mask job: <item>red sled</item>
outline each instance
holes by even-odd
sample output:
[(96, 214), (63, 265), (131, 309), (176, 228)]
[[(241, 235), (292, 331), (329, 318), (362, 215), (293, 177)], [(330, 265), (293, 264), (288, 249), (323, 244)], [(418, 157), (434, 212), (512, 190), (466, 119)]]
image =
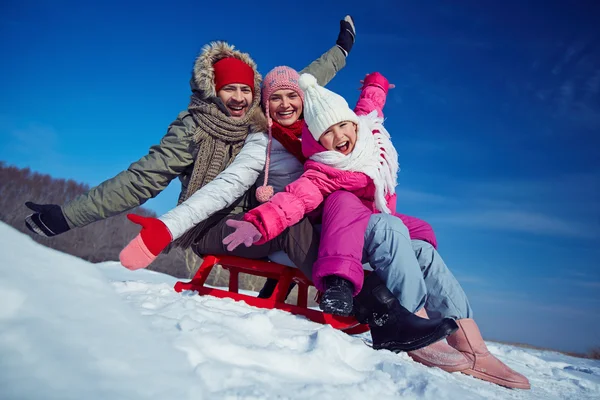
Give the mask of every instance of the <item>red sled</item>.
[[(368, 325), (360, 323), (352, 317), (342, 317), (324, 313), (320, 311), (308, 308), (308, 287), (314, 285), (300, 270), (276, 263), (249, 259), (233, 256), (220, 256), (210, 255), (205, 257), (200, 267), (190, 282), (177, 281), (174, 287), (175, 291), (180, 292), (186, 290), (196, 291), (201, 295), (209, 295), (221, 298), (229, 298), (239, 301), (243, 301), (252, 306), (269, 309), (280, 309), (298, 315), (302, 315), (315, 322), (330, 325), (349, 334), (357, 334), (369, 331)], [(238, 292), (239, 272), (279, 280), (270, 298), (263, 299)], [(229, 290), (206, 287), (205, 283), (213, 267), (218, 264), (229, 271)], [(292, 282), (296, 282), (298, 288), (297, 305), (284, 303), (289, 286)]]

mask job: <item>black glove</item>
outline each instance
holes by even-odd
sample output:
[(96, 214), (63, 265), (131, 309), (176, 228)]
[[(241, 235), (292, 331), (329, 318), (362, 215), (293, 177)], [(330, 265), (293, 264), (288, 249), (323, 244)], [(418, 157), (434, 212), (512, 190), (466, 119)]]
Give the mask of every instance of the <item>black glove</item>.
[(355, 39), (355, 32), (354, 21), (350, 15), (346, 15), (344, 19), (340, 21), (340, 31), (336, 43), (340, 49), (344, 52), (345, 56), (347, 57), (353, 46)]
[(25, 205), (35, 213), (33, 213), (25, 218), (25, 223), (28, 229), (37, 234), (47, 237), (51, 237), (68, 231), (70, 228), (62, 211), (60, 206), (52, 204), (41, 205), (30, 202), (26, 202)]

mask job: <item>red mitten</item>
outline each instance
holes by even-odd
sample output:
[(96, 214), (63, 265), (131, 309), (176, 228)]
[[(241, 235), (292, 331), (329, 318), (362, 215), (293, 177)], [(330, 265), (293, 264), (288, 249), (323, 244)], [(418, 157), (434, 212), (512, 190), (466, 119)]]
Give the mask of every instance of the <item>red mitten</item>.
[(121, 252), (119, 257), (122, 265), (129, 269), (133, 270), (147, 267), (172, 240), (172, 235), (164, 223), (158, 219), (140, 216), (135, 214), (127, 214), (129, 220), (142, 226), (142, 230)]

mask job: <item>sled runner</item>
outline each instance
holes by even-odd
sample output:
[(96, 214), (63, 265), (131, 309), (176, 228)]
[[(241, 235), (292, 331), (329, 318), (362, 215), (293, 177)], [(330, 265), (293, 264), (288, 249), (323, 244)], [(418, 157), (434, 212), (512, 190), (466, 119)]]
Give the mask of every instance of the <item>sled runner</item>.
[[(178, 292), (186, 290), (196, 291), (201, 295), (209, 295), (221, 298), (229, 298), (239, 301), (243, 301), (252, 306), (270, 309), (274, 308), (287, 311), (293, 314), (302, 315), (315, 322), (330, 325), (349, 334), (356, 334), (368, 331), (368, 326), (361, 324), (353, 318), (336, 316), (308, 308), (308, 288), (314, 284), (298, 269), (276, 263), (249, 259), (233, 256), (218, 256), (210, 255), (205, 257), (200, 267), (191, 281), (187, 282), (178, 281), (173, 288)], [(269, 278), (277, 279), (278, 283), (271, 297), (264, 299), (240, 293), (238, 289), (239, 273), (244, 273)], [(206, 287), (205, 283), (213, 267), (218, 264), (230, 272), (228, 290)], [(285, 303), (288, 288), (293, 281), (298, 285), (297, 305)]]

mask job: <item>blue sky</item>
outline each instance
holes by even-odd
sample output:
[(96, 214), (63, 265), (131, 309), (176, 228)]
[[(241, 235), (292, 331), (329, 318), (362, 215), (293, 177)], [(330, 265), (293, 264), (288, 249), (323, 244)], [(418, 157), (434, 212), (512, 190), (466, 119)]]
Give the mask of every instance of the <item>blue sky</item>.
[[(56, 1), (4, 1), (0, 7), (0, 159), (10, 164), (95, 185), (119, 172), (148, 151), (164, 134), (168, 125), (187, 104), (192, 63), (202, 45), (213, 39), (227, 40), (252, 55), (263, 74), (276, 65), (289, 65), (299, 70), (335, 43), (339, 19), (348, 13), (356, 17), (357, 41), (346, 66), (328, 87), (355, 102), (359, 78), (377, 69), (398, 86), (390, 94), (386, 109), (387, 125), (400, 155), (399, 211), (425, 218), (436, 228), (440, 252), (468, 292), (485, 338), (522, 342), (580, 352), (600, 343), (600, 34), (597, 28), (600, 8), (591, 1), (537, 3), (477, 1), (450, 2), (410, 1), (331, 2), (303, 1), (300, 6), (271, 1), (230, 3), (173, 1), (160, 5), (147, 2)], [(177, 181), (146, 205), (161, 214), (176, 204)]]

